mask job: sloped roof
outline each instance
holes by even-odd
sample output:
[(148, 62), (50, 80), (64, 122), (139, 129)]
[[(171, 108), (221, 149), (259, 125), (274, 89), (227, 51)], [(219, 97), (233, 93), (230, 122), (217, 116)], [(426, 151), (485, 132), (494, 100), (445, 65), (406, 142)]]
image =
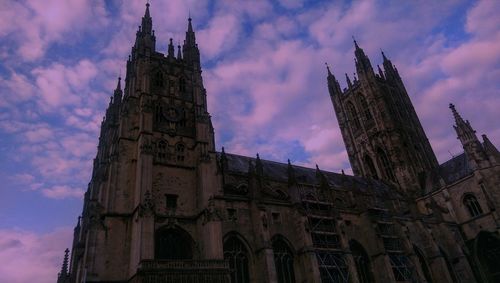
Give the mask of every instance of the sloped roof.
[(445, 162), (426, 175), (426, 179), (423, 190), (423, 194), (426, 194), (435, 191), (439, 189), (443, 186), (440, 180), (444, 181), (444, 185), (448, 185), (458, 181), (470, 175), (473, 171), (470, 165), (467, 157), (465, 153), (462, 153)]
[(450, 184), (455, 182), (471, 174), (473, 170), (471, 168), (469, 164), (468, 159), (465, 153), (461, 153), (463, 154), (458, 155), (447, 161), (439, 166), (439, 172), (441, 177), (442, 177), (446, 184)]
[[(351, 191), (385, 197), (398, 198), (402, 196), (396, 191), (392, 189), (386, 184), (380, 181), (361, 177), (342, 174), (321, 170), (329, 184), (334, 189), (347, 188)], [(288, 182), (288, 164), (261, 159), (264, 174), (271, 180), (285, 183)], [(250, 161), (255, 166), (257, 158), (253, 158), (239, 155), (226, 153), (227, 164), (229, 173), (247, 175)], [(292, 165), (296, 181), (305, 184), (318, 184), (318, 179), (316, 176), (316, 169), (308, 168), (300, 166)], [(219, 159), (221, 153), (217, 153)]]

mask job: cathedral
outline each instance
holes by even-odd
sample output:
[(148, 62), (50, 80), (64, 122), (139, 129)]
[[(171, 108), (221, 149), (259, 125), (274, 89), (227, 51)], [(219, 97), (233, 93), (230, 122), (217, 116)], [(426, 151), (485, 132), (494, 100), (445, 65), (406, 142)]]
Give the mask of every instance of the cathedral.
[(500, 207), (500, 153), (485, 134), (479, 139), (471, 123), (462, 118), (455, 106), (450, 104), (458, 140), (463, 146), (463, 153), (442, 164), (438, 162), (397, 69), (383, 53), (383, 68), (374, 69), (361, 47), (355, 42), (356, 78), (346, 77), (347, 87), (343, 89), (329, 67), (325, 82), (335, 111), (354, 176), (284, 163), (233, 154), (215, 148), (213, 128), (207, 106), (207, 94), (203, 84), (200, 53), (190, 18), (183, 45), (175, 47), (170, 39), (167, 54), (158, 52), (148, 3), (127, 63), (125, 81), (119, 78), (103, 120), (91, 179), (84, 197), (83, 211), (76, 224), (72, 246), (66, 252), (57, 283), (112, 282), (116, 283), (205, 282), (244, 283), (278, 282), (282, 283), (307, 282), (500, 282)]

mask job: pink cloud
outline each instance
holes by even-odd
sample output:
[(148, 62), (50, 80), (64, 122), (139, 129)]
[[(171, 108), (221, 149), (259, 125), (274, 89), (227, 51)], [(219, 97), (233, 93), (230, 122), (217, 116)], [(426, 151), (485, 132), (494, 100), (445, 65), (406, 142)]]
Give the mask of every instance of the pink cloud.
[(0, 282), (18, 283), (33, 282), (46, 283), (55, 282), (57, 274), (60, 270), (65, 249), (70, 247), (72, 236), (72, 229), (68, 227), (62, 227), (48, 233), (37, 233), (30, 231), (15, 229), (6, 229), (0, 230)]
[(82, 198), (84, 193), (83, 189), (74, 188), (67, 186), (54, 186), (49, 188), (43, 189), (41, 191), (43, 195), (49, 198), (57, 199), (72, 198)]
[(6, 2), (2, 10), (2, 16), (0, 22), (0, 36), (10, 35), (15, 41), (18, 46), (16, 52), (20, 55), (23, 60), (30, 61), (41, 58), (44, 54), (48, 46), (54, 42), (64, 42), (68, 40), (68, 34), (73, 37), (78, 36), (79, 32), (98, 28), (107, 24), (106, 10), (103, 2), (97, 2), (89, 0), (70, 0), (66, 1), (50, 0), (44, 1), (28, 0), (23, 2)]

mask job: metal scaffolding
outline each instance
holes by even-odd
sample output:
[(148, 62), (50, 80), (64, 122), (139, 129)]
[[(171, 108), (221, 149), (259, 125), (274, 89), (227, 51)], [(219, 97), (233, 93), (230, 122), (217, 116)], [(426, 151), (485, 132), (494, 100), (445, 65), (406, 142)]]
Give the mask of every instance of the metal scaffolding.
[(329, 193), (324, 194), (318, 193), (318, 188), (311, 186), (310, 188), (299, 184), (299, 190), (301, 202), (307, 216), (309, 222), (311, 235), (316, 256), (318, 261), (321, 280), (323, 283), (338, 282), (347, 283), (349, 276), (348, 268), (344, 252), (341, 247), (340, 241), (340, 237), (337, 230), (333, 208), (333, 202)]

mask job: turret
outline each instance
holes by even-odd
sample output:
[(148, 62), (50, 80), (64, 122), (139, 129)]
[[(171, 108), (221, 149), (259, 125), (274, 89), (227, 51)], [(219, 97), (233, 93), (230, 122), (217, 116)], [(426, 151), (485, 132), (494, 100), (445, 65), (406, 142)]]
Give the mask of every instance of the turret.
[(58, 278), (57, 283), (69, 283), (69, 279), (70, 279), (68, 271), (69, 250), (70, 249), (66, 249), (62, 266), (61, 271), (58, 275)]
[(355, 50), (355, 55), (356, 69), (358, 76), (360, 80), (366, 79), (371, 77), (374, 76), (373, 67), (372, 69), (371, 63), (369, 59), (365, 54), (362, 48), (360, 48), (356, 40), (354, 40)]
[(332, 98), (333, 100), (333, 96), (342, 94), (342, 91), (338, 82), (335, 77), (332, 73), (327, 63), (325, 63), (327, 68), (327, 78), (330, 95)]
[(139, 56), (149, 56), (156, 51), (155, 50), (156, 39), (154, 34), (154, 30), (152, 30), (152, 20), (149, 9), (150, 4), (147, 2), (145, 14), (142, 18), (141, 27), (140, 25), (136, 35), (136, 39), (134, 47), (132, 49), (132, 56), (134, 60)]
[(488, 158), (486, 154), (485, 150), (483, 146), (479, 140), (476, 135), (476, 131), (473, 129), (468, 120), (463, 120), (463, 119), (456, 109), (454, 105), (450, 103), (449, 108), (451, 109), (455, 122), (454, 128), (457, 134), (457, 137), (461, 142), (472, 168), (475, 169), (482, 166), (487, 166), (488, 162)]
[(188, 20), (188, 29), (186, 33), (186, 37), (182, 48), (183, 58), (188, 66), (193, 66), (199, 69), (201, 64), (200, 63), (200, 55), (198, 47), (196, 43), (196, 40), (195, 33), (192, 26), (192, 20), (190, 17)]

